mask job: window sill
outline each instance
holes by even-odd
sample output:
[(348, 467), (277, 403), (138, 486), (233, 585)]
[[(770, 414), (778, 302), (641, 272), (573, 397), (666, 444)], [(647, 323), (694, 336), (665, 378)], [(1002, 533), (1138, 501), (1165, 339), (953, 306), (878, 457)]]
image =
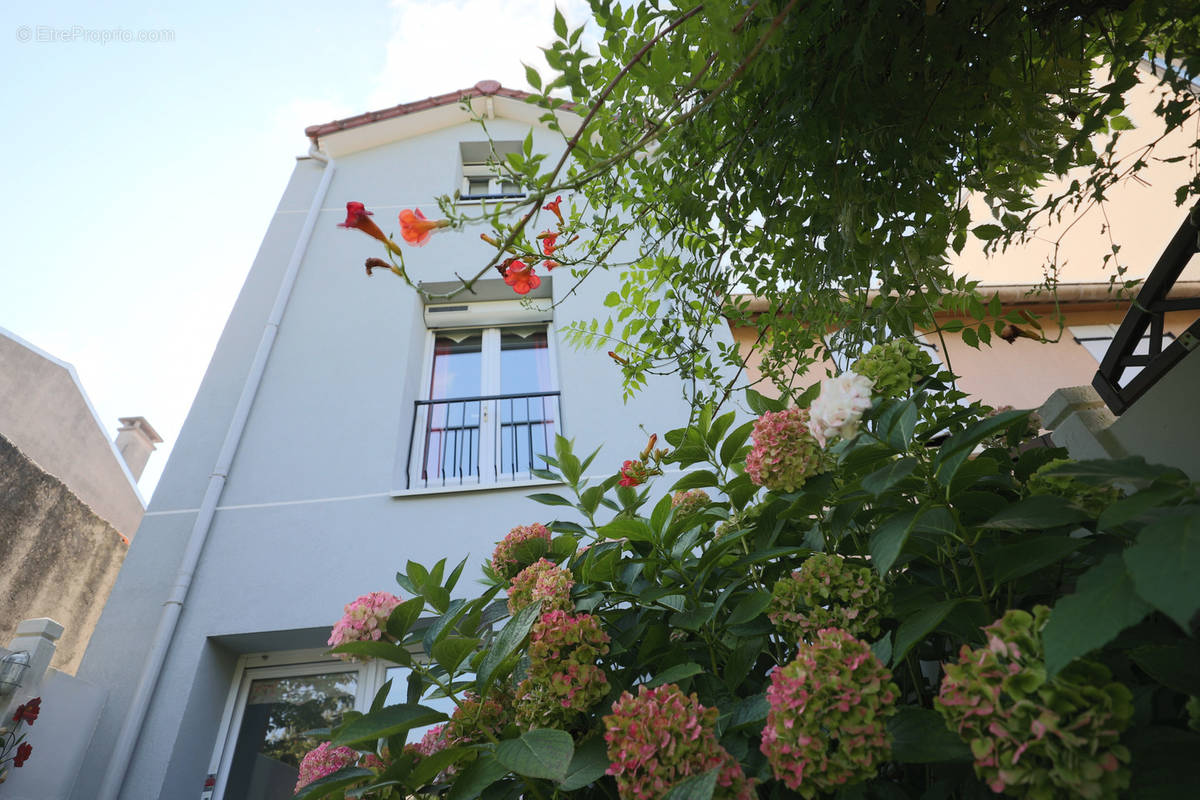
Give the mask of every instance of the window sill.
[(523, 195), (519, 196), (486, 197), (480, 198), (460, 198), (454, 201), (454, 204), (460, 206), (477, 206), (485, 203), (492, 204), (519, 204), (524, 202), (528, 199), (528, 195)]
[(402, 499), (408, 497), (444, 494), (491, 491), (497, 491), (509, 489), (522, 489), (565, 485), (561, 482), (535, 478), (522, 480), (490, 483), (473, 483), (443, 486), (427, 487), (399, 490), (393, 490), (389, 495), (394, 499)]

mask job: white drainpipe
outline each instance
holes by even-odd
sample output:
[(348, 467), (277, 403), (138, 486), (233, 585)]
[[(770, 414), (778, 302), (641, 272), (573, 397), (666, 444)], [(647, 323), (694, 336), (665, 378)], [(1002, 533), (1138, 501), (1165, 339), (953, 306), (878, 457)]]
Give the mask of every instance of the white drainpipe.
[(315, 141), (309, 151), (309, 156), (325, 164), (324, 172), (297, 240), (217, 459), (200, 506), (173, 586), (164, 604), (151, 648), (146, 658), (134, 695), (115, 744), (96, 800), (116, 800), (123, 786), (126, 774), (166, 658), (199, 560), (205, 546), (232, 461), (236, 452), (263, 376), (272, 348), (318, 216), (335, 170), (334, 162), (318, 150)]

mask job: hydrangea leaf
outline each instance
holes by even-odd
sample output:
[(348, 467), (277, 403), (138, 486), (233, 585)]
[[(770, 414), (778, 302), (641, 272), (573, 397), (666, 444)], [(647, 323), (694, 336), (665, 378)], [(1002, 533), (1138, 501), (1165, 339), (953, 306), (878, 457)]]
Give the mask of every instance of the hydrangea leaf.
[(1184, 640), (1174, 645), (1147, 645), (1136, 648), (1129, 654), (1134, 662), (1158, 682), (1178, 692), (1195, 697), (1200, 697), (1200, 645), (1192, 640)]
[(1109, 556), (1079, 578), (1076, 592), (1058, 601), (1043, 632), (1047, 672), (1052, 677), (1074, 660), (1106, 644), (1124, 629), (1142, 620), (1152, 607), (1139, 597), (1119, 554)]
[(1039, 535), (1034, 538), (1002, 546), (993, 551), (990, 557), (995, 582), (1005, 582), (1027, 575), (1061, 560), (1082, 547), (1088, 541), (1064, 536), (1049, 536)]
[(523, 609), (505, 625), (491, 645), (479, 667), (477, 678), (477, 690), (482, 695), (507, 659), (514, 653), (524, 640), (541, 613), (541, 602), (536, 602)]
[(877, 497), (900, 481), (909, 476), (917, 466), (917, 460), (910, 456), (891, 462), (882, 468), (864, 477), (861, 482), (863, 489)]
[(705, 488), (717, 486), (719, 482), (718, 478), (715, 474), (708, 470), (697, 470), (687, 473), (678, 480), (670, 489), (671, 492), (681, 491), (698, 488)]
[(746, 444), (755, 422), (751, 420), (737, 427), (727, 436), (720, 449), (720, 460), (723, 465), (728, 466), (733, 463), (742, 447)]
[(1016, 422), (1028, 417), (1028, 411), (1012, 410), (981, 419), (971, 424), (964, 430), (952, 436), (943, 443), (936, 456), (934, 462), (937, 479), (944, 486), (948, 486), (959, 468), (979, 443)]
[(348, 746), (364, 743), (374, 744), (376, 740), (416, 728), (441, 722), (449, 718), (443, 712), (418, 704), (401, 704), (386, 707), (358, 718), (341, 728), (331, 742), (331, 747)]
[(1169, 616), (1186, 631), (1195, 632), (1197, 612), (1200, 608), (1200, 509), (1193, 507), (1182, 513), (1167, 516), (1144, 529), (1135, 544), (1124, 553), (1124, 562), (1138, 595)]
[(462, 774), (455, 779), (446, 800), (473, 800), (479, 796), (483, 790), (495, 783), (509, 773), (508, 768), (501, 764), (492, 753), (484, 752), (464, 770)]
[(953, 598), (925, 607), (910, 615), (902, 621), (896, 633), (896, 640), (892, 655), (892, 665), (898, 664), (912, 647), (936, 628), (962, 599)]
[(869, 546), (873, 564), (881, 576), (885, 576), (899, 556), (921, 513), (920, 509), (910, 509), (889, 518), (882, 523), (871, 539)]
[(699, 665), (692, 662), (671, 666), (648, 681), (644, 684), (649, 688), (653, 688), (660, 685), (670, 683), (678, 683), (686, 678), (690, 677), (703, 672), (703, 668)]
[(717, 781), (719, 770), (713, 769), (703, 773), (690, 777), (676, 784), (667, 794), (663, 796), (663, 800), (711, 800)]
[(315, 800), (319, 798), (331, 796), (339, 790), (344, 789), (365, 778), (375, 778), (374, 773), (367, 769), (356, 767), (344, 767), (336, 772), (312, 782), (303, 787), (295, 796), (296, 800)]
[(546, 728), (535, 728), (522, 735), (519, 739), (502, 741), (497, 745), (495, 754), (498, 761), (515, 773), (523, 776), (561, 781), (565, 778), (574, 753), (573, 741), (570, 735), (563, 731)]
[(1041, 530), (1079, 522), (1088, 518), (1088, 514), (1082, 510), (1073, 506), (1067, 499), (1056, 495), (1038, 494), (1024, 499), (1006, 507), (983, 523), (981, 527), (1008, 530)]
[(576, 748), (565, 776), (560, 783), (560, 788), (566, 792), (581, 789), (603, 777), (610, 763), (607, 755), (605, 743), (602, 737), (597, 736), (590, 739), (581, 746)]
[(736, 625), (748, 622), (761, 614), (771, 602), (771, 592), (764, 590), (760, 590), (749, 595), (739, 602), (730, 614), (727, 620), (727, 625)]
[(404, 665), (411, 663), (411, 654), (403, 647), (386, 641), (350, 641), (331, 648), (330, 652), (365, 657), (366, 659), (377, 658), (388, 660)]
[(892, 740), (892, 758), (903, 763), (970, 762), (972, 756), (969, 748), (958, 735), (948, 729), (942, 716), (935, 711), (913, 706), (902, 706), (897, 715), (888, 721), (888, 730)]

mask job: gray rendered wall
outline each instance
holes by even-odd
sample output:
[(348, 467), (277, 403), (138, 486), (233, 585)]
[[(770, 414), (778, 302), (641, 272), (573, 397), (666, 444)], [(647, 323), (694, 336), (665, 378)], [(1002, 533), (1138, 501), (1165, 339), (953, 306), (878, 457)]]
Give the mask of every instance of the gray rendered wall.
[(119, 532), (80, 500), (58, 477), (52, 476), (0, 434), (0, 641), (7, 641), (23, 619), (50, 617), (65, 625), (65, 633), (58, 641), (52, 665), (72, 675), (77, 669), (102, 608), (129, 548)]
[[(458, 169), (458, 141), (481, 139), (476, 126), (464, 125), (341, 158), (335, 173), (236, 458), (127, 779), (124, 798), (188, 797), (197, 792), (208, 766), (238, 650), (266, 649), (282, 637), (317, 645), (346, 602), (370, 590), (396, 590), (393, 573), (409, 559), (429, 564), (443, 557), (480, 563), (510, 526), (551, 518), (549, 510), (526, 499), (529, 488), (393, 497), (397, 459), (404, 456), (426, 339), (419, 302), (399, 280), (385, 273), (367, 279), (361, 264), (378, 249), (368, 236), (337, 228), (348, 200), (364, 201), (384, 230), (395, 232), (398, 209), (418, 206), (433, 213), (432, 196), (453, 189)], [(157, 618), (284, 265), (320, 174), (319, 164), (302, 160), (280, 204), (147, 515), (121, 576), (80, 674), (114, 689), (85, 769), (102, 772)], [(661, 432), (684, 422), (687, 411), (676, 379), (658, 380), (627, 406), (621, 402), (620, 374), (603, 352), (577, 352), (558, 342), (558, 367), (566, 432), (582, 450), (606, 444), (596, 468), (607, 473), (644, 446), (646, 430)], [(420, 280), (445, 280), (484, 263), (487, 253), (477, 230), (438, 234), (423, 249), (406, 248), (409, 271)], [(602, 299), (616, 284), (616, 275), (598, 274), (555, 311), (556, 324), (603, 315)], [(528, 128), (500, 119), (488, 124), (496, 139), (523, 138)], [(557, 138), (536, 130), (534, 148), (552, 153)], [(571, 282), (555, 275), (554, 294), (561, 298)]]
[(105, 427), (99, 423), (70, 366), (0, 331), (0, 432), (43, 469), (60, 480), (93, 511), (127, 537), (132, 538), (145, 511), (142, 499), (108, 437)]

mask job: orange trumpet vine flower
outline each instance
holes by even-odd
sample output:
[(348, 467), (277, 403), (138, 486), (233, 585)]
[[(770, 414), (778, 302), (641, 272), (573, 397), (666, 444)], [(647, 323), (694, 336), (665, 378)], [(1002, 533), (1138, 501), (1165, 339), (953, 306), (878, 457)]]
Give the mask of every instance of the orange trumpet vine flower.
[(505, 276), (505, 281), (518, 294), (524, 295), (541, 284), (540, 278), (535, 274), (533, 265), (529, 265), (517, 259), (513, 259), (506, 263)]
[(543, 209), (551, 212), (558, 218), (560, 225), (563, 223), (563, 218), (559, 206), (562, 199), (561, 195), (556, 196), (555, 200), (546, 204)]
[(450, 226), (450, 222), (446, 220), (428, 220), (419, 209), (410, 210), (406, 209), (399, 212), (399, 220), (401, 227), (401, 236), (408, 243), (414, 246), (423, 246), (437, 229)]

